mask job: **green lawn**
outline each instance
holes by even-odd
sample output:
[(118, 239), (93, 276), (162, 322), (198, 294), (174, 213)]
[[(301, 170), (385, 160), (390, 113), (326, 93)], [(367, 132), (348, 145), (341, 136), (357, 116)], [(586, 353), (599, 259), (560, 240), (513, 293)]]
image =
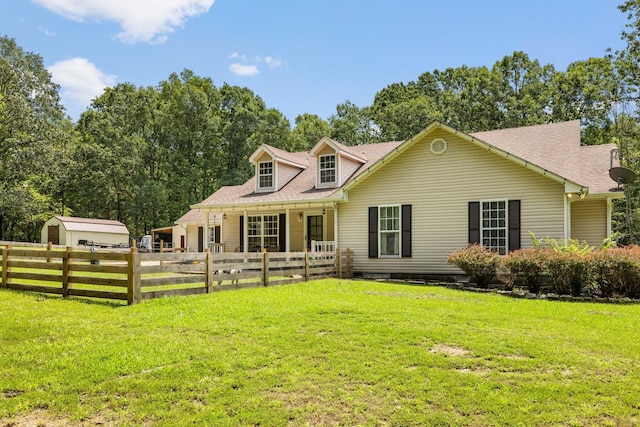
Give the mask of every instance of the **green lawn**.
[(0, 426), (146, 425), (150, 426), (225, 425), (297, 426), (302, 425), (456, 425), (563, 425), (637, 425), (640, 420), (640, 306), (527, 300), (434, 287), (352, 281), (326, 280), (292, 285), (214, 293), (210, 295), (158, 299), (131, 306), (0, 290)]

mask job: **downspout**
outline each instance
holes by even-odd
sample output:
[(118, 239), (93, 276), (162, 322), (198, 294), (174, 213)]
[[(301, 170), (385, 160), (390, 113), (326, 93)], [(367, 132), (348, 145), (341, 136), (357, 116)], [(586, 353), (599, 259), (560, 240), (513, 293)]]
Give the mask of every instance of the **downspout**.
[(612, 229), (612, 200), (609, 196), (606, 200), (607, 200), (606, 216), (607, 218), (607, 238), (611, 237), (613, 232)]

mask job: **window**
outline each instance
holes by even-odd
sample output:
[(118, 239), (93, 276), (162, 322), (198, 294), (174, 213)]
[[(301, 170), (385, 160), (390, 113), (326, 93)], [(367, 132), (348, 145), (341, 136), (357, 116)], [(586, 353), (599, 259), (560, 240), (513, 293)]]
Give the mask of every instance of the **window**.
[(502, 255), (521, 248), (521, 200), (487, 200), (482, 202), (475, 201), (469, 203), (469, 244), (480, 244)]
[(272, 189), (274, 185), (273, 184), (274, 180), (273, 173), (273, 161), (267, 161), (263, 162), (260, 162), (258, 168), (258, 189)]
[(379, 207), (379, 234), (380, 254), (382, 257), (387, 256), (399, 256), (400, 250), (400, 206), (396, 205), (397, 206), (383, 206)]
[(279, 215), (259, 215), (257, 216), (248, 216), (248, 239), (249, 251), (258, 251), (268, 247), (278, 247), (278, 235)]
[(319, 166), (320, 179), (320, 183), (336, 183), (336, 155), (323, 155), (319, 157), (319, 161), (320, 167)]
[(500, 201), (483, 201), (481, 204), (481, 227), (482, 245), (496, 252), (501, 255), (506, 255), (508, 249), (507, 206), (507, 200)]
[(412, 234), (411, 230), (412, 220), (412, 209), (411, 205), (386, 205), (388, 206), (369, 207), (369, 258), (388, 257), (412, 257)]

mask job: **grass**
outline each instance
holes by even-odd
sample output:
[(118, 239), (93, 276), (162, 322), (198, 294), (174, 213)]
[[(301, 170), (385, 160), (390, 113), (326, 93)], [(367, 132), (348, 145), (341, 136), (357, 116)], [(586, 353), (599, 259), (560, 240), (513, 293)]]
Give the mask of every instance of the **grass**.
[(131, 306), (0, 290), (0, 425), (142, 425), (165, 426), (196, 425), (463, 425), (566, 425), (638, 425), (640, 410), (640, 307), (632, 305), (573, 303), (517, 299), (431, 287), (354, 281), (322, 280), (293, 285), (215, 293), (201, 296), (158, 299)]

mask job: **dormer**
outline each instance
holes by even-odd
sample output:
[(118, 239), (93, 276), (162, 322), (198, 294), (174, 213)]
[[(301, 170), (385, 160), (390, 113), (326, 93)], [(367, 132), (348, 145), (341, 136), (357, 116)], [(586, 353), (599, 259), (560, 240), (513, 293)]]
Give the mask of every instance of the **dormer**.
[(308, 167), (306, 159), (268, 145), (262, 144), (252, 155), (249, 160), (255, 165), (255, 192), (260, 193), (278, 191), (303, 170)]
[(316, 189), (336, 188), (342, 186), (353, 174), (359, 167), (367, 161), (363, 154), (359, 153), (352, 147), (345, 146), (345, 145), (324, 136), (312, 149), (310, 153), (315, 159), (317, 168), (316, 185)]

